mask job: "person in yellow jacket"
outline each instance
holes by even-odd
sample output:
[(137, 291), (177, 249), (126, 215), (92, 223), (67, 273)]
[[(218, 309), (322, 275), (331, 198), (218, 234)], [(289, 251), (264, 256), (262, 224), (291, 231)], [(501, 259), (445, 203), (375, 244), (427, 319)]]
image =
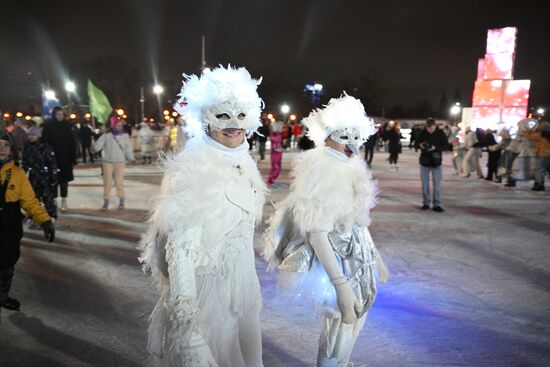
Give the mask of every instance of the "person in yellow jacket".
[(55, 229), (51, 219), (36, 197), (31, 185), (23, 169), (15, 165), (11, 156), (12, 140), (7, 131), (0, 129), (0, 307), (12, 310), (19, 310), (20, 304), (16, 299), (9, 297), (9, 293), (14, 272), (14, 267), (20, 256), (20, 241), (23, 235), (23, 218), (21, 212), (21, 207), (43, 229), (45, 237), (49, 242), (53, 242), (55, 238)]

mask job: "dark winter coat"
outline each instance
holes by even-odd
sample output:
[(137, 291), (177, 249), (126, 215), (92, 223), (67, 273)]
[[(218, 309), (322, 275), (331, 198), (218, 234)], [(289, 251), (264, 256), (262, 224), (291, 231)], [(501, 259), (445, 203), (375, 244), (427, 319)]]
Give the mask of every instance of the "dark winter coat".
[(83, 124), (80, 128), (78, 133), (80, 142), (83, 146), (87, 147), (91, 146), (94, 133), (91, 128), (87, 125)]
[(401, 140), (402, 136), (399, 130), (393, 129), (389, 129), (391, 130), (386, 131), (384, 135), (384, 139), (388, 141), (388, 147), (389, 153), (397, 154), (401, 152)]
[(58, 176), (59, 174), (55, 157), (55, 153), (51, 147), (41, 141), (35, 142), (27, 142), (23, 151), (22, 168), (27, 172), (29, 180), (37, 196), (47, 195), (51, 191), (53, 196), (53, 189), (51, 188), (58, 184)]
[(58, 179), (60, 183), (68, 182), (74, 180), (73, 171), (73, 166), (77, 159), (76, 143), (70, 123), (66, 120), (62, 121), (50, 120), (44, 124), (42, 135), (42, 141), (52, 147), (54, 151), (58, 168), (60, 170)]
[[(436, 167), (442, 164), (442, 152), (447, 149), (448, 141), (447, 137), (441, 129), (437, 128), (433, 133), (429, 133), (427, 129), (423, 129), (416, 138), (415, 149), (421, 149), (421, 154), (419, 160), (421, 165), (431, 167)], [(434, 147), (434, 151), (429, 151), (429, 147)], [(422, 148), (420, 144), (424, 142), (425, 143)]]
[(258, 128), (257, 133), (258, 131), (258, 140), (260, 143), (264, 143), (268, 141), (267, 140), (270, 134), (270, 130), (268, 125), (262, 125), (262, 126)]

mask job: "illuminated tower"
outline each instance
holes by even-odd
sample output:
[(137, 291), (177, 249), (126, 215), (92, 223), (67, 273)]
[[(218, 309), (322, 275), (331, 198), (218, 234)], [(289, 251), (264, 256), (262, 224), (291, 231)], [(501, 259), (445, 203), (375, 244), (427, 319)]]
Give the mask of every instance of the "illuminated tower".
[(478, 60), (478, 74), (473, 95), (473, 108), (472, 129), (478, 128), (498, 130), (502, 128), (508, 128), (513, 132), (517, 127), (517, 122), (526, 117), (530, 85), (530, 80), (513, 80), (514, 63), (517, 33), (517, 28), (512, 27), (488, 30), (487, 45), (485, 57)]

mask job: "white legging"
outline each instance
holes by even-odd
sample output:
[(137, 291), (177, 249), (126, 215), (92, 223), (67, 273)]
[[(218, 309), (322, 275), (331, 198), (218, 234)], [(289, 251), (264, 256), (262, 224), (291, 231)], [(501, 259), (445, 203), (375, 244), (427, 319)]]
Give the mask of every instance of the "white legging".
[(348, 366), (352, 351), (358, 336), (364, 325), (367, 316), (367, 312), (353, 324), (346, 324), (342, 322), (339, 313), (335, 313), (332, 317), (325, 316), (323, 329), (320, 337), (317, 364), (317, 367), (339, 367)]

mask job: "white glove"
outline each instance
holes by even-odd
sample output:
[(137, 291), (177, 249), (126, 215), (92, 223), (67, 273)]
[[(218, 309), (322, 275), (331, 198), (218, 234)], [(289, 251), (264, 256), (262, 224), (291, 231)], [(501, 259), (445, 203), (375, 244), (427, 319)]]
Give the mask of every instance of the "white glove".
[(315, 252), (318, 259), (331, 280), (335, 284), (335, 289), (337, 297), (337, 304), (342, 316), (342, 321), (347, 324), (355, 323), (357, 317), (357, 313), (362, 311), (362, 307), (349, 284), (346, 280), (341, 267), (337, 260), (331, 245), (328, 239), (328, 233), (324, 231), (309, 232), (309, 241)]
[(357, 319), (357, 315), (362, 311), (363, 307), (358, 300), (353, 291), (349, 283), (345, 281), (345, 283), (335, 286), (336, 293), (337, 297), (337, 304), (341, 314), (342, 322), (346, 324), (351, 324), (355, 323)]
[(219, 367), (208, 345), (200, 334), (196, 332), (192, 334), (191, 339), (189, 343), (189, 349), (184, 354), (183, 366), (202, 367)]
[(388, 281), (389, 277), (389, 272), (385, 263), (380, 255), (381, 254), (377, 251), (376, 265), (380, 283), (384, 284)]

